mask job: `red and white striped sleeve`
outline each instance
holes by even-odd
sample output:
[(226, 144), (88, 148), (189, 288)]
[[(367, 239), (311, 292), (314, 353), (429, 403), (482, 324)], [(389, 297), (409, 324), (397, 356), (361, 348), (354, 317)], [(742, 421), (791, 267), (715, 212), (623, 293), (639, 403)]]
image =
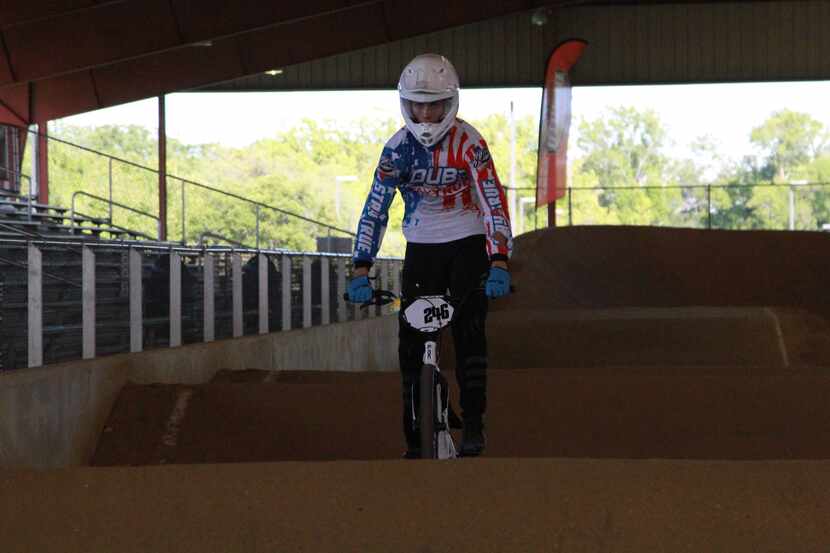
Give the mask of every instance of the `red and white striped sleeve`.
[(500, 260), (507, 261), (511, 254), (512, 248), (512, 236), (511, 227), (505, 192), (500, 182), (486, 142), (475, 130), (470, 127), (472, 140), (464, 154), (479, 202), (486, 230), (487, 244), (487, 251), (491, 261)]

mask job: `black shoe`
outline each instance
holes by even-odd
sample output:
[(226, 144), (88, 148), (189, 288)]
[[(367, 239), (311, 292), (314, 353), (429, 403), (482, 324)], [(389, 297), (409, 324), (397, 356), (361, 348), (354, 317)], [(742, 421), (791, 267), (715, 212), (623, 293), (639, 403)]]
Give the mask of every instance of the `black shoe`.
[(469, 419), (464, 421), (464, 425), (460, 450), (460, 456), (465, 457), (473, 457), (481, 455), (485, 448), (486, 442), (486, 436), (484, 430), (483, 420), (479, 418), (475, 419)]

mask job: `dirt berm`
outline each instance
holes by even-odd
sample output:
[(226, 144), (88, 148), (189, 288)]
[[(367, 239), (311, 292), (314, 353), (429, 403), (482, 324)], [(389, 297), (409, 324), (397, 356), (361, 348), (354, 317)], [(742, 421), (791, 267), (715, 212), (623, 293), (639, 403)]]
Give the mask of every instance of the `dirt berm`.
[[(577, 367), (746, 366), (769, 367), (830, 366), (830, 233), (759, 231), (714, 231), (636, 227), (569, 227), (540, 230), (517, 237), (510, 269), (517, 293), (492, 302), (488, 323), (491, 365), (495, 369), (546, 367)], [(444, 341), (443, 358), (448, 369), (454, 366), (450, 339)]]
[(714, 306), (799, 307), (826, 316), (830, 315), (830, 295), (826, 292), (830, 271), (830, 233), (773, 231), (731, 231), (634, 227), (585, 227), (545, 229), (521, 235), (515, 240), (513, 265), (514, 283), (520, 292), (494, 305), (494, 309), (514, 310), (519, 309), (641, 307)]

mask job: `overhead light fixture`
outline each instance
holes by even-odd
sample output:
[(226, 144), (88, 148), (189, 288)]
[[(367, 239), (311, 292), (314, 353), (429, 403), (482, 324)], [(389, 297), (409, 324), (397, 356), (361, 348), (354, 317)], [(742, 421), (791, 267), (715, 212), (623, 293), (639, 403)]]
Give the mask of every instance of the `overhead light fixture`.
[(191, 46), (196, 47), (212, 47), (214, 43), (210, 40), (203, 40), (205, 41), (200, 41), (192, 43)]
[(531, 22), (533, 26), (541, 27), (547, 24), (549, 17), (549, 9), (545, 7), (540, 7), (532, 13), (531, 18)]
[(265, 74), (271, 76), (275, 76), (283, 74), (283, 70), (281, 69), (273, 69), (265, 72)]

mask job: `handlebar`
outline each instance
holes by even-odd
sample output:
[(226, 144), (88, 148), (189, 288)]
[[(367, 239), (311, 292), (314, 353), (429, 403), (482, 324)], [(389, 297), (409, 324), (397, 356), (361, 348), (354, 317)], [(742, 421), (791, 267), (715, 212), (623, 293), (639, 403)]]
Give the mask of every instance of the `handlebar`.
[[(368, 301), (360, 304), (360, 308), (366, 308), (373, 305), (380, 306), (388, 305), (398, 299), (398, 295), (393, 292), (387, 290), (373, 289), (373, 297)], [(350, 302), (348, 293), (343, 293), (343, 299)]]
[[(401, 295), (400, 297), (392, 291), (379, 289), (373, 289), (373, 297), (368, 301), (360, 304), (360, 308), (367, 308), (371, 306), (384, 306), (394, 302), (399, 299), (403, 300), (405, 298)], [(473, 293), (479, 291), (483, 292), (485, 288), (479, 287), (471, 290), (466, 296), (462, 298), (451, 296), (444, 296), (452, 303), (461, 304)], [(517, 289), (511, 284), (509, 292), (514, 293)], [(343, 293), (343, 299), (349, 301), (348, 293)]]

